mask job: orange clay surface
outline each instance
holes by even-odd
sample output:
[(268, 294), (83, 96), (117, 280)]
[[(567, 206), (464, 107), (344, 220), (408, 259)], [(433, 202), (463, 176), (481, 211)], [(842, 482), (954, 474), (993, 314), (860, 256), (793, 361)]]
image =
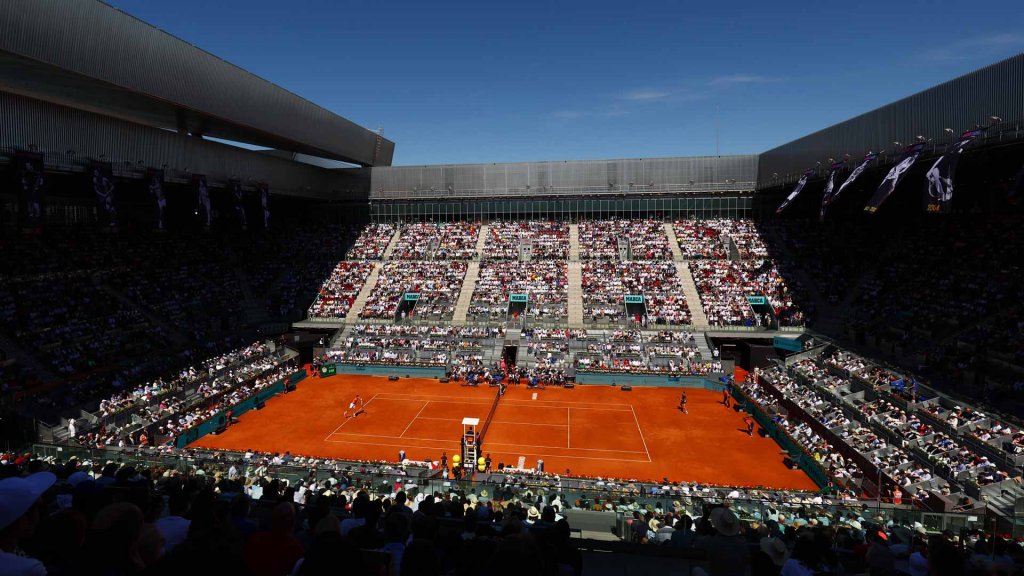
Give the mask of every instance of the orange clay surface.
[[(543, 458), (547, 472), (649, 480), (693, 481), (716, 484), (814, 490), (816, 486), (804, 473), (786, 468), (779, 446), (772, 439), (747, 435), (742, 412), (722, 406), (720, 393), (699, 389), (687, 389), (689, 415), (678, 410), (680, 388), (635, 387), (628, 393), (611, 386), (583, 385), (573, 388), (530, 389), (523, 385), (509, 386), (484, 436), (482, 453), (491, 455), (495, 469), (499, 462), (516, 467), (523, 458), (527, 469)], [(463, 417), (481, 418), (481, 426), (495, 398), (496, 388), (463, 386), (424, 378), (388, 381), (385, 377), (342, 375), (303, 380), (294, 392), (272, 398), (261, 411), (250, 411), (220, 436), (205, 436), (192, 445), (207, 448), (277, 452), (318, 457), (397, 461), (399, 449), (415, 460), (438, 459), (445, 450), (450, 458), (459, 452)], [(364, 411), (355, 417), (344, 417), (349, 404), (358, 393), (365, 401)]]

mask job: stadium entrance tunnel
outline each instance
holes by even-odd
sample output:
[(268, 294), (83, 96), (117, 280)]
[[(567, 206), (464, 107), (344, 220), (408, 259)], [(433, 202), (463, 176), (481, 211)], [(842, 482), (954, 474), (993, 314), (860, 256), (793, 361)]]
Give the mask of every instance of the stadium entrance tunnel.
[(397, 322), (403, 320), (412, 316), (415, 307), (418, 300), (418, 294), (410, 293), (406, 293), (401, 299), (396, 307), (394, 319)]
[(516, 362), (518, 354), (518, 345), (507, 345), (503, 347), (502, 357), (505, 361), (507, 366), (514, 366)]

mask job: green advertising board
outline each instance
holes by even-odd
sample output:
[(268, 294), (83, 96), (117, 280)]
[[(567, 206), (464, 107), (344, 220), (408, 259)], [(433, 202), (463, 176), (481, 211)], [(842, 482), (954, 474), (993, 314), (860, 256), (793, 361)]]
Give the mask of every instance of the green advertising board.
[(799, 352), (803, 350), (803, 344), (800, 340), (775, 336), (773, 339), (773, 346), (778, 349), (793, 352)]
[(524, 303), (528, 301), (528, 294), (524, 293), (513, 293), (509, 295), (509, 302), (516, 303), (520, 302)]
[(763, 296), (747, 296), (748, 303), (751, 305), (763, 305), (767, 304), (767, 298)]
[(625, 304), (640, 304), (644, 303), (644, 295), (624, 295)]
[(332, 376), (336, 374), (337, 370), (337, 365), (332, 363), (321, 365), (320, 374), (322, 377), (327, 376)]
[(403, 298), (403, 300), (408, 301), (418, 301), (420, 294), (418, 293), (404, 293)]

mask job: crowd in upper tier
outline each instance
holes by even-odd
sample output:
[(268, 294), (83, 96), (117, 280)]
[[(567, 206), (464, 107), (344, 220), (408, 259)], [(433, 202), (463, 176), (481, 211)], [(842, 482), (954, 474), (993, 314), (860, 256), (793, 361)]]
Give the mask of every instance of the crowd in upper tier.
[(642, 296), (647, 316), (645, 320), (655, 324), (687, 324), (691, 321), (689, 309), (675, 264), (670, 261), (653, 262), (641, 261), (626, 262), (604, 261), (588, 261), (582, 265), (582, 283), (584, 314), (585, 321), (599, 322), (616, 321), (623, 318), (633, 318), (632, 314), (627, 315), (624, 296), (629, 295)]
[(579, 243), (580, 255), (583, 259), (606, 260), (628, 259), (637, 260), (672, 260), (672, 255), (662, 221), (643, 219), (637, 220), (606, 220), (584, 221), (579, 224)]
[(766, 297), (780, 326), (804, 325), (805, 318), (782, 274), (772, 261), (734, 261), (700, 260), (689, 265), (710, 326), (728, 325), (763, 326), (771, 323), (769, 318), (756, 316), (749, 297)]
[(530, 220), (523, 222), (493, 222), (489, 225), (482, 258), (513, 260), (526, 256), (533, 260), (564, 260), (568, 259), (569, 243), (569, 226), (564, 222)]
[(363, 286), (372, 269), (373, 265), (368, 262), (341, 261), (333, 270), (330, 277), (322, 285), (318, 294), (309, 311), (310, 317), (323, 317), (342, 318), (346, 316)]
[(448, 222), (444, 223), (419, 223), (403, 225), (400, 230), (400, 235), (391, 258), (405, 260), (469, 260), (477, 256), (476, 247), (480, 228), (478, 224), (465, 222)]
[(566, 261), (540, 260), (527, 262), (488, 260), (480, 264), (480, 270), (468, 312), (468, 319), (504, 319), (509, 310), (509, 294), (526, 294), (525, 316), (541, 319), (564, 319), (567, 314), (567, 265)]
[(384, 264), (376, 283), (369, 295), (364, 307), (360, 314), (361, 318), (395, 319), (401, 299), (406, 294), (418, 294), (414, 310), (416, 316), (429, 318), (434, 317), (450, 319), (454, 311), (467, 269), (467, 264), (462, 261), (452, 261), (441, 267), (436, 262), (423, 261), (389, 261)]

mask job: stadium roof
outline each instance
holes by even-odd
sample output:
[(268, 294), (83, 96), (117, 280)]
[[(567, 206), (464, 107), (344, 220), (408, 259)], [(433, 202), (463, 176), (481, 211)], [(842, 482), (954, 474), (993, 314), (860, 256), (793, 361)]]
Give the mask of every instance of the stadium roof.
[(113, 7), (94, 0), (8, 0), (0, 4), (0, 90), (150, 126), (293, 152), (366, 166), (387, 166), (392, 162), (394, 143), (340, 116)]

